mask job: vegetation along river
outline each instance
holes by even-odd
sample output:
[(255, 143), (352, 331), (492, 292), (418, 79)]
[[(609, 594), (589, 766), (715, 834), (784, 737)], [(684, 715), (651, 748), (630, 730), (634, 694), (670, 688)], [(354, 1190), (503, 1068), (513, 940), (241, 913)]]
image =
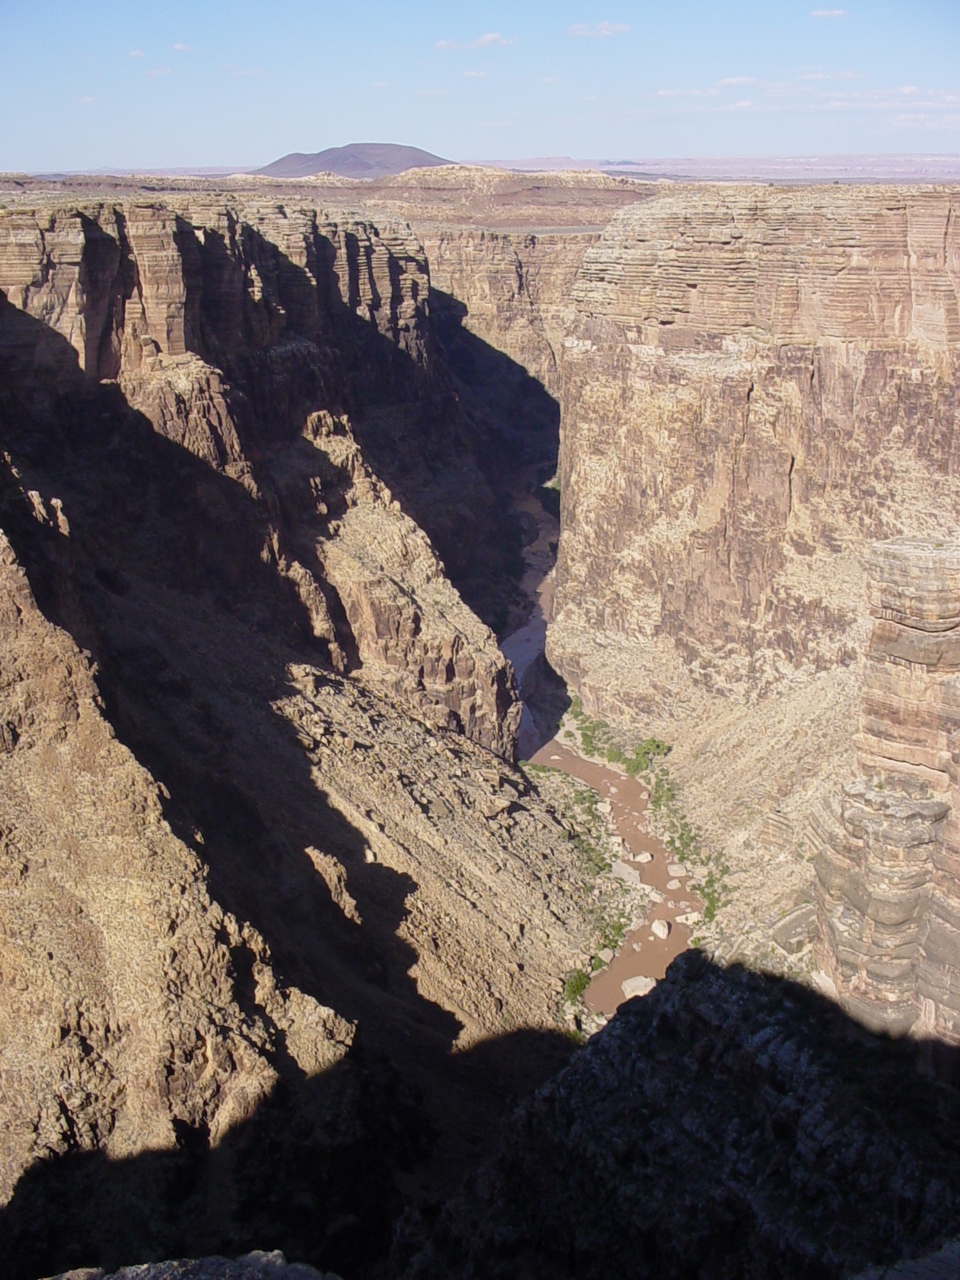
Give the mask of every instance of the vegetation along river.
[[(556, 736), (547, 737), (525, 704), (520, 737), (521, 757), (533, 764), (561, 771), (591, 786), (599, 795), (599, 810), (619, 835), (623, 847), (612, 871), (629, 885), (645, 885), (650, 905), (642, 925), (627, 934), (610, 962), (594, 974), (582, 998), (588, 1012), (610, 1016), (625, 999), (648, 992), (678, 954), (687, 948), (704, 904), (689, 887), (688, 869), (652, 831), (647, 813), (649, 798), (645, 784), (614, 765), (590, 759)], [(515, 504), (538, 522), (538, 535), (525, 549), (527, 569), (522, 586), (532, 605), (528, 621), (501, 642), (501, 650), (513, 663), (522, 697), (543, 653), (551, 601), (553, 556), (560, 523), (531, 493), (517, 494)]]

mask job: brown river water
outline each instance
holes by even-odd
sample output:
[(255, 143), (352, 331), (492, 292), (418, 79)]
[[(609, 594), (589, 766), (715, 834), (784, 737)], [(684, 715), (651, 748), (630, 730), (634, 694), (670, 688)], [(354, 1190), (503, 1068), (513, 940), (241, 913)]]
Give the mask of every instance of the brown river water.
[[(642, 783), (606, 764), (584, 758), (554, 738), (546, 742), (528, 708), (524, 707), (520, 738), (521, 757), (533, 763), (560, 770), (594, 787), (600, 798), (600, 809), (614, 826), (624, 845), (613, 871), (629, 884), (649, 886), (655, 892), (643, 926), (627, 935), (612, 962), (595, 974), (584, 996), (584, 1005), (593, 1014), (612, 1015), (620, 1003), (635, 994), (642, 994), (663, 977), (670, 962), (688, 946), (696, 916), (704, 909), (698, 897), (687, 889), (687, 870), (651, 831), (646, 815), (648, 795)], [(526, 672), (543, 651), (552, 595), (552, 546), (559, 534), (559, 524), (532, 495), (521, 491), (515, 496), (515, 506), (533, 516), (539, 524), (539, 536), (524, 551), (528, 566), (522, 585), (532, 604), (529, 622), (501, 642), (501, 649), (513, 664), (522, 696)]]
[[(625, 846), (613, 870), (629, 883), (641, 882), (654, 890), (661, 901), (653, 901), (642, 926), (626, 936), (612, 962), (594, 975), (583, 999), (589, 1011), (609, 1015), (632, 994), (643, 994), (643, 983), (630, 983), (636, 979), (660, 980), (673, 959), (688, 947), (692, 922), (679, 919), (703, 911), (699, 898), (687, 889), (688, 871), (650, 830), (645, 816), (648, 800), (646, 789), (639, 781), (598, 762), (585, 759), (553, 738), (532, 756), (531, 763), (559, 769), (593, 787), (601, 798), (601, 812), (607, 814)], [(667, 925), (667, 937), (658, 936), (664, 929), (655, 930), (655, 921)]]

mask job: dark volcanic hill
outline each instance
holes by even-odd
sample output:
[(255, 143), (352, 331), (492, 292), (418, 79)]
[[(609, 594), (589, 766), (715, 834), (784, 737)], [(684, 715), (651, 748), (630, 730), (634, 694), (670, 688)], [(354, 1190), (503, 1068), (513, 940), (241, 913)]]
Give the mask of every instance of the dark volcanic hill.
[(291, 153), (256, 171), (259, 174), (281, 178), (300, 178), (319, 173), (328, 172), (344, 177), (373, 179), (399, 174), (413, 168), (441, 166), (452, 162), (418, 148), (386, 143), (360, 143), (331, 148), (313, 154)]

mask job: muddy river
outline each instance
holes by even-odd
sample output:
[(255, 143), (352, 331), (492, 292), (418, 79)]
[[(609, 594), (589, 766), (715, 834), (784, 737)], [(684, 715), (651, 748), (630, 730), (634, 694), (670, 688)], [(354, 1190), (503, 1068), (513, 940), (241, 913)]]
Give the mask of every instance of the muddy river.
[(650, 830), (645, 815), (649, 797), (642, 783), (605, 765), (584, 758), (553, 738), (533, 755), (531, 763), (558, 769), (594, 787), (600, 798), (600, 811), (609, 819), (624, 844), (612, 871), (629, 884), (650, 886), (651, 907), (642, 926), (626, 936), (614, 959), (594, 976), (583, 998), (587, 1008), (594, 1013), (612, 1014), (624, 999), (647, 992), (665, 973), (670, 962), (686, 948), (702, 908), (699, 898), (686, 887), (689, 878), (687, 869)]
[[(628, 934), (610, 963), (594, 975), (584, 996), (584, 1004), (592, 1013), (611, 1015), (625, 999), (648, 992), (677, 955), (686, 949), (703, 907), (698, 897), (687, 888), (689, 878), (687, 869), (651, 831), (646, 815), (648, 794), (642, 783), (609, 765), (587, 759), (553, 737), (546, 743), (528, 707), (524, 707), (520, 738), (520, 757), (538, 765), (558, 769), (590, 785), (600, 797), (600, 810), (615, 829), (622, 842), (621, 852), (612, 870), (629, 885), (649, 887), (650, 908), (641, 927)], [(528, 567), (523, 584), (532, 606), (528, 622), (501, 642), (501, 649), (513, 664), (522, 696), (524, 680), (544, 648), (551, 599), (553, 551), (560, 526), (532, 495), (519, 494), (517, 504), (538, 520), (539, 535), (524, 552)]]

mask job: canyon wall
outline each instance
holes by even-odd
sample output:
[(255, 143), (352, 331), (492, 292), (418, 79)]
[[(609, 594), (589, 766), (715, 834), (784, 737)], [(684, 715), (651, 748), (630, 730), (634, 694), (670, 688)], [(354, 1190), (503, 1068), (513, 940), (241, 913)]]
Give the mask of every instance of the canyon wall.
[(597, 233), (583, 230), (517, 232), (468, 228), (438, 228), (426, 224), (417, 226), (429, 264), (434, 316), (437, 308), (436, 294), (443, 294), (439, 304), (449, 310), (449, 324), (458, 323), (483, 342), (508, 356), (556, 400), (560, 398), (560, 359), (564, 337), (572, 320), (571, 301), (574, 282), (585, 252), (597, 240)]
[[(745, 938), (756, 918), (813, 889), (807, 855), (799, 848), (802, 816), (825, 780), (851, 767), (850, 725), (859, 704), (859, 655), (865, 646), (863, 552), (871, 540), (907, 534), (950, 537), (960, 515), (960, 397), (960, 242), (956, 191), (940, 189), (796, 189), (669, 189), (619, 213), (587, 254), (572, 294), (576, 317), (564, 344), (560, 464), (562, 523), (547, 657), (581, 695), (585, 706), (630, 734), (656, 732), (674, 745), (671, 767), (709, 847), (733, 849), (742, 913), (730, 926)], [(765, 817), (783, 829), (783, 848), (764, 847)], [(770, 902), (771, 882), (783, 885), (780, 904)]]
[(873, 632), (865, 660), (859, 735), (856, 739), (858, 778), (829, 795), (823, 809), (811, 814), (811, 836), (817, 853), (819, 957), (844, 1006), (866, 1025), (899, 1034), (910, 1030), (960, 1044), (960, 984), (956, 967), (960, 949), (960, 871), (958, 832), (960, 730), (960, 548), (957, 543), (905, 539), (877, 544), (867, 556)]
[[(447, 1186), (490, 1140), (505, 1097), (544, 1077), (570, 1050), (559, 1032), (563, 974), (587, 962), (596, 938), (577, 847), (548, 805), (513, 764), (519, 704), (494, 638), (453, 589), (433, 544), (392, 482), (397, 450), (421, 451), (443, 501), (446, 457), (471, 438), (431, 347), (425, 261), (410, 233), (270, 205), (209, 203), (186, 195), (178, 206), (134, 200), (77, 208), (66, 203), (0, 216), (0, 840), (4, 891), (0, 903), (0, 1226), (17, 1280), (88, 1263), (252, 1248), (269, 1240), (352, 1272), (388, 1252), (397, 1205)], [(489, 497), (467, 451), (458, 460), (467, 540)], [(400, 1171), (419, 1166), (414, 1192)]]
[[(225, 473), (263, 500), (274, 516), (269, 552), (296, 585), (314, 633), (340, 669), (360, 660), (431, 721), (461, 730), (502, 755), (515, 756), (518, 719), (510, 674), (489, 631), (466, 609), (448, 582), (436, 552), (356, 447), (330, 455), (334, 434), (353, 438), (350, 417), (362, 417), (367, 402), (411, 402), (428, 414), (438, 396), (429, 379), (428, 268), (410, 228), (378, 229), (357, 219), (338, 222), (314, 210), (266, 204), (233, 207), (186, 196), (175, 209), (155, 201), (7, 213), (0, 221), (0, 353), (20, 389), (39, 401), (115, 379), (130, 407), (146, 415), (159, 433)], [(378, 461), (403, 470), (382, 443), (390, 423), (382, 424)], [(479, 476), (471, 488), (482, 513), (484, 496)]]
[(739, 191), (666, 194), (620, 214), (586, 256), (573, 296), (577, 317), (565, 347), (561, 468), (563, 515), (551, 649), (561, 666), (577, 671), (577, 636), (670, 637), (698, 678), (736, 691), (774, 685), (785, 671), (822, 668), (841, 659), (855, 604), (849, 584), (865, 538), (910, 529), (946, 530), (960, 506), (956, 371), (960, 342), (960, 241), (954, 197), (945, 192), (864, 191)]

